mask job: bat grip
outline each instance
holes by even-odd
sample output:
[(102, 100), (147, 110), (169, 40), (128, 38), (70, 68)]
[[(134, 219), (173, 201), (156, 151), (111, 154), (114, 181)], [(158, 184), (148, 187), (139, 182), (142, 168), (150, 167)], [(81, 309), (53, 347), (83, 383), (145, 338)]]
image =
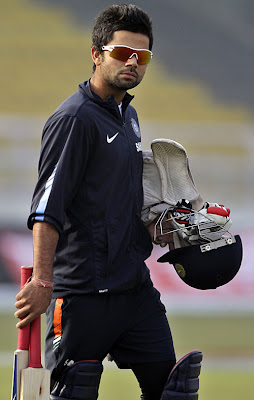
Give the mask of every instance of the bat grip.
[[(30, 324), (28, 325), (21, 329), (21, 327), (18, 332), (18, 344), (17, 349), (20, 350), (29, 350), (30, 330)], [(29, 278), (32, 276), (33, 268), (32, 266), (22, 266), (21, 269), (21, 289), (23, 288)]]
[(29, 367), (36, 368), (43, 368), (42, 364), (41, 363), (41, 319), (40, 314), (36, 319), (32, 321), (31, 325), (30, 336), (30, 352)]

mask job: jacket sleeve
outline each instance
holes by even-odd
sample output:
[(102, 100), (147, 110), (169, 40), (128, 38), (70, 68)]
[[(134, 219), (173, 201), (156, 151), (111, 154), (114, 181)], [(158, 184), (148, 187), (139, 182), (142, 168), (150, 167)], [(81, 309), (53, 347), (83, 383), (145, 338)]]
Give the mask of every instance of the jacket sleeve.
[(70, 204), (78, 189), (85, 171), (89, 155), (89, 149), (91, 145), (91, 138), (89, 126), (85, 127), (83, 122), (79, 118), (71, 116), (64, 116), (47, 123), (43, 131), (41, 151), (38, 172), (38, 179), (33, 196), (30, 215), (28, 219), (28, 228), (32, 229), (34, 222), (39, 221), (51, 222), (61, 234), (65, 217), (65, 211)]

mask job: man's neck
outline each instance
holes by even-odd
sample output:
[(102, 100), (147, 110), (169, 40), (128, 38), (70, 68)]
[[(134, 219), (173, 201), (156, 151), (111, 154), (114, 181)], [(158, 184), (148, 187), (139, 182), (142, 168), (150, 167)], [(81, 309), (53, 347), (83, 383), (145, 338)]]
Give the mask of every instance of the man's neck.
[(110, 95), (113, 95), (116, 102), (119, 105), (122, 101), (126, 93), (126, 91), (122, 91), (116, 88), (110, 87), (109, 87), (105, 81), (104, 85), (100, 80), (96, 78), (96, 74), (94, 74), (90, 80), (90, 84), (91, 90), (99, 96), (102, 100), (106, 100)]

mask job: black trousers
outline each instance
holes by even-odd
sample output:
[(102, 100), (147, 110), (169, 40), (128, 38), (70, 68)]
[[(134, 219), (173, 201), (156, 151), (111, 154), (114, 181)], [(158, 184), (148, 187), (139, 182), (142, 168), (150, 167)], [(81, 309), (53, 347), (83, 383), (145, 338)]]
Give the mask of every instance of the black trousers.
[(141, 399), (144, 400), (160, 400), (164, 387), (166, 383), (171, 370), (175, 364), (174, 360), (169, 361), (165, 361), (154, 363), (134, 364), (131, 366), (134, 373), (139, 383), (142, 392)]
[(47, 313), (47, 328), (45, 352), (46, 367), (51, 370), (53, 380), (58, 380), (67, 366), (81, 360), (97, 360), (102, 361), (109, 353), (119, 368), (128, 368), (132, 369), (139, 382), (143, 394), (143, 398), (156, 400), (154, 392), (158, 393), (162, 390), (170, 371), (175, 363), (175, 356), (171, 332), (165, 313), (165, 308), (160, 299), (160, 295), (149, 280), (137, 289), (123, 294), (98, 294), (71, 296), (61, 299), (53, 299)]

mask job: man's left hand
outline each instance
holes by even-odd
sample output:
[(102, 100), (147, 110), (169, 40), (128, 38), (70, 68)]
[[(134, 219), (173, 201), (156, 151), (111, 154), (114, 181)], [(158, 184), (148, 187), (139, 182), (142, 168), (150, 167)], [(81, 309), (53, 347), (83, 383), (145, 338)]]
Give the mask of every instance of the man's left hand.
[(169, 245), (171, 249), (171, 247), (173, 243), (173, 233), (171, 232), (166, 233), (155, 237), (154, 233), (156, 222), (156, 220), (155, 220), (146, 227), (151, 237), (153, 243), (161, 246), (162, 247), (166, 247), (164, 246)]

